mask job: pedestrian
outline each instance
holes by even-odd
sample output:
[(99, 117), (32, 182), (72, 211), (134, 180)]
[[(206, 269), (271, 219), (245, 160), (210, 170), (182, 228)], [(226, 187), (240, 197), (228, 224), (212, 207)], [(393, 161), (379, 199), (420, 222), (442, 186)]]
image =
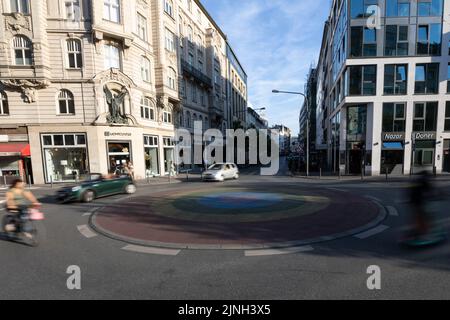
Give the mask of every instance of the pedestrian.
[(128, 160), (126, 165), (125, 168), (127, 172), (131, 178), (133, 181), (134, 179), (134, 167), (131, 161), (129, 160)]

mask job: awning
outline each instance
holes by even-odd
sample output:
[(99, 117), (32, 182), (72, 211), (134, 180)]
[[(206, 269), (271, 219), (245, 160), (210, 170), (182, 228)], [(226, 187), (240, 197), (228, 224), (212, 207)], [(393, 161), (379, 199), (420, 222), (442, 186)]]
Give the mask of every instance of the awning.
[(30, 144), (25, 144), (5, 143), (0, 143), (0, 156), (4, 157), (13, 156), (20, 156), (27, 157), (31, 156), (30, 148)]
[(383, 145), (383, 149), (386, 150), (402, 150), (404, 149), (403, 144), (404, 143), (398, 142), (384, 142)]

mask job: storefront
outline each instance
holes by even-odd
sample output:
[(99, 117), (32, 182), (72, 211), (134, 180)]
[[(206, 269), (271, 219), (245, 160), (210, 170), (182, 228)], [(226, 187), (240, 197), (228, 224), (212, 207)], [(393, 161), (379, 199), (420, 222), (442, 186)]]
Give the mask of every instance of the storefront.
[(163, 148), (164, 156), (164, 166), (165, 174), (167, 175), (172, 174), (170, 175), (175, 175), (175, 162), (174, 164), (175, 158), (175, 143), (173, 138), (171, 137), (163, 137), (163, 144), (164, 150)]
[(0, 184), (6, 183), (10, 183), (14, 179), (19, 178), (19, 177), (27, 181), (31, 175), (30, 154), (30, 145), (23, 143), (0, 143), (0, 175), (2, 178)]
[(113, 173), (120, 174), (125, 172), (125, 168), (129, 162), (133, 162), (132, 160), (131, 145), (131, 141), (112, 141), (108, 140), (107, 145), (108, 172)]
[(46, 183), (70, 182), (80, 180), (89, 171), (88, 152), (86, 134), (84, 133), (59, 133), (55, 134), (50, 133), (46, 134), (41, 134), (41, 138), (42, 154), (44, 166), (45, 180)]
[(450, 173), (450, 139), (445, 139), (444, 141), (443, 160), (443, 172), (448, 173)]
[(363, 173), (366, 165), (371, 165), (366, 162), (368, 158), (370, 163), (371, 156), (366, 151), (366, 140), (367, 118), (367, 105), (356, 105), (347, 107), (347, 134), (346, 155), (347, 173), (355, 175)]
[(146, 177), (154, 177), (160, 175), (159, 154), (159, 147), (158, 136), (144, 135), (144, 151), (145, 161), (146, 173)]
[(396, 133), (382, 133), (381, 170), (379, 171), (383, 174), (402, 175), (404, 171), (404, 156), (405, 154), (404, 149), (405, 137), (405, 133), (394, 132)]
[(431, 171), (434, 170), (435, 163), (436, 141), (436, 132), (414, 132), (412, 136), (412, 140), (413, 146), (412, 150), (413, 168), (413, 173), (416, 173), (420, 171), (425, 170)]

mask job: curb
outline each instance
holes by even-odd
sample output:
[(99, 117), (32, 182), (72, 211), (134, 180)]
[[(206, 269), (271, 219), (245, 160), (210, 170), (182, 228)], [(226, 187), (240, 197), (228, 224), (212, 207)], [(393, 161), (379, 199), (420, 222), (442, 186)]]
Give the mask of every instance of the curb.
[(378, 216), (373, 220), (365, 225), (346, 231), (326, 236), (296, 241), (273, 243), (269, 243), (249, 245), (211, 245), (189, 244), (166, 243), (153, 241), (141, 240), (124, 236), (117, 234), (98, 226), (96, 223), (96, 217), (100, 208), (93, 213), (89, 218), (89, 226), (98, 233), (108, 238), (129, 244), (139, 245), (140, 246), (170, 249), (193, 250), (247, 250), (270, 249), (282, 249), (293, 248), (302, 246), (322, 243), (340, 239), (353, 236), (369, 230), (381, 224), (389, 216), (388, 211), (384, 205), (377, 201), (370, 200), (378, 206), (379, 210)]

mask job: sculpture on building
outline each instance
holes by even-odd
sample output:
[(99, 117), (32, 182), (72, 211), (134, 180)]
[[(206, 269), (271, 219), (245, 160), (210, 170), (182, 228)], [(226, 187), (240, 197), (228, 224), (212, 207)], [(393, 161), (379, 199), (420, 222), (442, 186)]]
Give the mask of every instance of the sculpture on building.
[(29, 103), (33, 103), (37, 100), (36, 96), (37, 90), (46, 88), (50, 86), (50, 82), (47, 80), (39, 80), (13, 79), (8, 80), (1, 80), (0, 82), (6, 87), (22, 92), (24, 102)]
[(109, 114), (107, 118), (108, 123), (117, 124), (128, 124), (128, 119), (123, 113), (122, 106), (126, 97), (128, 93), (127, 89), (124, 86), (116, 96), (107, 86), (104, 86), (104, 90), (106, 97), (106, 101), (109, 107)]

